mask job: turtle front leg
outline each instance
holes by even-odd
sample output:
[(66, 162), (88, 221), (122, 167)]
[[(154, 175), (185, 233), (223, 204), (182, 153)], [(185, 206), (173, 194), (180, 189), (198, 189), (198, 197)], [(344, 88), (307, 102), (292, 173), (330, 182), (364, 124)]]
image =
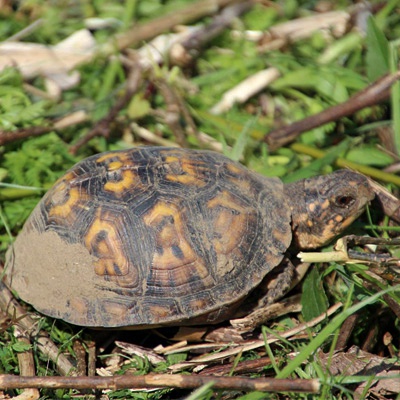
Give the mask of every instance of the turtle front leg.
[(230, 321), (231, 325), (236, 328), (242, 333), (250, 331), (263, 324), (270, 319), (289, 312), (297, 312), (301, 310), (300, 300), (298, 296), (283, 300), (278, 303), (279, 300), (302, 280), (309, 267), (310, 263), (299, 263), (296, 267), (289, 258), (285, 258), (280, 265), (264, 278), (264, 280), (256, 290), (251, 294), (249, 302), (245, 306), (247, 313), (243, 318), (237, 318)]

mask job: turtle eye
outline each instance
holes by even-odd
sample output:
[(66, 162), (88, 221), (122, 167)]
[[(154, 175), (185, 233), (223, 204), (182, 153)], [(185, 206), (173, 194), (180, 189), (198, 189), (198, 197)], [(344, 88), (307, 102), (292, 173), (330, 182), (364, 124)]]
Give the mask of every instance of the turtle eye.
[(335, 200), (336, 205), (342, 208), (347, 208), (354, 204), (355, 200), (356, 199), (352, 196), (348, 195), (339, 195), (341, 196), (337, 196)]

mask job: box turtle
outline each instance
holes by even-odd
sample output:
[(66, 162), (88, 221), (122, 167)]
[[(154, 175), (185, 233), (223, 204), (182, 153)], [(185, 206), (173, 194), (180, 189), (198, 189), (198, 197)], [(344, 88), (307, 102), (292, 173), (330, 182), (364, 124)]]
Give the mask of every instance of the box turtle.
[[(278, 179), (264, 177), (215, 152), (158, 147), (143, 147), (94, 155), (80, 162), (67, 172), (42, 199), (29, 218), (9, 253), (5, 279), (21, 298), (43, 313), (77, 325), (95, 327), (114, 327), (127, 326), (138, 329), (153, 326), (216, 323), (234, 316), (246, 298), (255, 293), (263, 297), (261, 303), (272, 302), (287, 290), (292, 276), (290, 256), (300, 249), (317, 248), (329, 242), (361, 214), (374, 195), (365, 176), (346, 170), (285, 185)], [(283, 262), (285, 266), (276, 277), (277, 283), (272, 290), (259, 290)]]

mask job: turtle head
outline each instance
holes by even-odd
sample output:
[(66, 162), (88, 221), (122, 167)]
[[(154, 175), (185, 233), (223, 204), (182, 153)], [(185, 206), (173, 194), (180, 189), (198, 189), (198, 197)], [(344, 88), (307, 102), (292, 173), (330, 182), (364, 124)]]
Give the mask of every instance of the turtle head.
[(294, 245), (300, 249), (308, 249), (317, 248), (324, 245), (332, 240), (354, 221), (365, 209), (367, 205), (374, 197), (374, 193), (365, 176), (349, 170), (340, 170), (328, 175), (314, 177), (285, 185), (285, 194), (288, 199), (292, 213), (292, 222)]

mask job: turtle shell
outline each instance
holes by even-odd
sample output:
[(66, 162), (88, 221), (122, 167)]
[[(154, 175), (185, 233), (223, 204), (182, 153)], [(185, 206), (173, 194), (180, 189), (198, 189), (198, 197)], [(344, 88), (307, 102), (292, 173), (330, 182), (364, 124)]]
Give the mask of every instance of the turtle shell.
[(61, 177), (35, 208), (10, 252), (6, 278), (20, 297), (43, 313), (81, 326), (102, 327), (129, 326), (135, 328), (154, 326), (218, 322), (229, 317), (243, 300), (281, 260), (291, 241), (290, 211), (283, 193), (283, 184), (277, 179), (268, 179), (252, 172), (223, 156), (212, 152), (158, 147), (145, 147), (109, 152), (90, 157), (80, 162)]

